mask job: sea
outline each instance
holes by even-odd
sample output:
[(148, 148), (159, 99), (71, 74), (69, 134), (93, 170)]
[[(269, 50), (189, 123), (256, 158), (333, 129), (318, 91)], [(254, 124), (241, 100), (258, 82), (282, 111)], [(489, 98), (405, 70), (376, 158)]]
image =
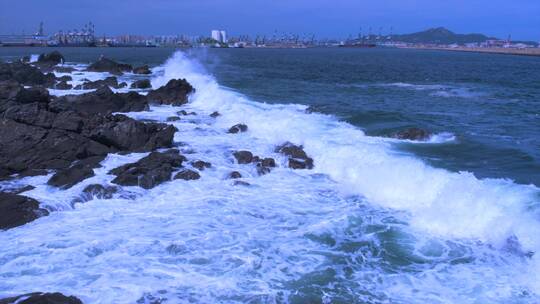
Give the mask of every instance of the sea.
[[(102, 56), (134, 65), (150, 64), (152, 75), (123, 74), (118, 80), (129, 82), (148, 77), (155, 89), (176, 78), (186, 78), (196, 90), (185, 107), (152, 106), (149, 111), (126, 113), (131, 118), (157, 120), (177, 127), (173, 142), (189, 160), (205, 160), (212, 164), (197, 181), (172, 180), (149, 190), (126, 186), (112, 199), (94, 199), (80, 204), (77, 199), (88, 184), (111, 184), (110, 169), (142, 159), (148, 153), (110, 154), (95, 171), (96, 175), (65, 191), (45, 185), (51, 174), (0, 182), (0, 191), (31, 184), (36, 188), (22, 194), (36, 199), (52, 214), (20, 227), (0, 232), (0, 298), (36, 291), (59, 292), (78, 297), (86, 303), (540, 303), (540, 57), (386, 48), (362, 49), (332, 48), (287, 49), (59, 48), (69, 66), (75, 67), (72, 84), (101, 79), (111, 75), (84, 71), (85, 67)], [(287, 159), (274, 150), (286, 141), (301, 145), (314, 162), (314, 170), (293, 170), (287, 167)], [(278, 167), (260, 177), (253, 166), (236, 164), (231, 152), (246, 149), (259, 156), (276, 158)], [(50, 51), (54, 48), (0, 48), (0, 60), (9, 61)], [(412, 127), (428, 130), (433, 134), (424, 141), (394, 139), (391, 134)], [(226, 176), (232, 171), (239, 171), (248, 185), (236, 185)], [(249, 131), (239, 134), (227, 134), (229, 126), (244, 122)], [(172, 122), (166, 120), (180, 110), (197, 113)], [(51, 95), (80, 94), (87, 91), (49, 89)], [(208, 116), (216, 110), (222, 115), (216, 118)]]

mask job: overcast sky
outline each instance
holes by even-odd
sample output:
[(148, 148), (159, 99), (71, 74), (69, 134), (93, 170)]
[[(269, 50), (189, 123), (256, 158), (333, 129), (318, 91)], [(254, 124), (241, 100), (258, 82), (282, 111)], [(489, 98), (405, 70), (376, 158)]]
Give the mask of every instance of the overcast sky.
[(540, 41), (540, 0), (326, 0), (120, 0), (0, 0), (0, 33), (5, 34), (35, 32), (40, 21), (44, 21), (47, 34), (62, 29), (81, 28), (84, 23), (93, 21), (99, 34), (115, 35), (120, 34), (173, 34), (206, 35), (213, 29), (225, 29), (230, 35), (249, 34), (270, 34), (276, 31), (303, 34), (315, 34), (318, 38), (329, 37), (341, 38), (357, 33), (362, 26), (365, 33), (370, 26), (376, 34), (381, 26), (386, 34), (392, 26), (395, 33), (407, 33), (442, 26), (459, 33), (477, 32), (504, 38), (511, 33), (513, 39), (524, 39)]

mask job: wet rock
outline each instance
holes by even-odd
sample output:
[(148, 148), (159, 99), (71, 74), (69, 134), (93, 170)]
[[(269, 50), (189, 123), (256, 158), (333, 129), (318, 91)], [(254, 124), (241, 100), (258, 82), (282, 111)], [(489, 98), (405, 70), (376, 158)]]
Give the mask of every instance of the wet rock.
[(45, 293), (38, 292), (2, 299), (0, 299), (0, 304), (11, 304), (15, 303), (20, 304), (82, 304), (81, 300), (73, 296), (66, 296), (60, 293)]
[(146, 79), (141, 79), (143, 80), (138, 80), (132, 83), (131, 88), (134, 89), (145, 89), (153, 87), (151, 85), (151, 84), (150, 80)]
[(73, 80), (71, 76), (67, 75), (63, 75), (65, 76), (57, 77), (56, 80), (59, 81), (71, 81)]
[(233, 182), (233, 185), (236, 186), (250, 186), (250, 184), (248, 182), (236, 180), (236, 181)]
[(432, 133), (426, 130), (418, 128), (410, 128), (395, 133), (391, 136), (398, 139), (407, 140), (412, 140), (423, 141), (427, 140), (431, 137)]
[(238, 171), (234, 171), (230, 173), (228, 177), (231, 179), (235, 179), (242, 178), (242, 176)]
[(210, 117), (211, 117), (215, 118), (219, 116), (220, 116), (222, 115), (218, 112), (216, 111), (212, 113), (211, 112)]
[(309, 157), (303, 149), (303, 147), (299, 145), (295, 145), (287, 141), (286, 143), (277, 147), (275, 151), (283, 154), (289, 157), (289, 162), (288, 164), (290, 168), (295, 169), (313, 169), (313, 159)]
[(172, 117), (168, 117), (167, 120), (168, 122), (172, 122), (181, 120), (181, 118), (176, 116), (170, 116)]
[(196, 180), (200, 179), (200, 174), (195, 171), (187, 169), (181, 171), (174, 176), (174, 179), (192, 180)]
[(211, 163), (200, 160), (198, 160), (191, 163), (191, 165), (195, 168), (201, 171), (202, 171), (207, 168), (209, 168), (211, 167)]
[(23, 225), (40, 217), (48, 215), (48, 211), (39, 207), (39, 202), (31, 198), (19, 195), (0, 192), (0, 230), (8, 229)]
[(189, 115), (198, 115), (194, 112), (188, 112), (184, 110), (180, 110), (182, 111), (178, 111), (177, 114), (180, 115), (186, 116)]
[(144, 111), (149, 109), (145, 96), (139, 94), (135, 92), (125, 93), (113, 93), (109, 87), (105, 86), (106, 87), (101, 87), (96, 91), (78, 95), (68, 95), (57, 98), (49, 104), (56, 112), (70, 110), (91, 114), (109, 114), (117, 112), (133, 112)]
[(93, 169), (99, 166), (99, 162), (103, 160), (105, 156), (97, 156), (81, 160), (76, 163), (69, 168), (60, 170), (51, 177), (47, 183), (48, 185), (61, 188), (63, 189), (67, 189), (84, 180), (95, 175)]
[(55, 67), (54, 70), (55, 72), (62, 73), (71, 73), (75, 71), (76, 71), (76, 69), (72, 67), (60, 66), (62, 67)]
[(142, 65), (144, 66), (140, 66), (133, 69), (133, 73), (136, 74), (142, 74), (146, 75), (151, 74), (151, 71), (148, 65)]
[(62, 90), (70, 90), (74, 87), (70, 84), (69, 85), (66, 81), (62, 81), (58, 83), (54, 86), (55, 89)]
[(247, 151), (237, 151), (233, 153), (233, 155), (239, 164), (248, 164), (252, 162), (253, 160), (253, 155), (251, 152)]
[(189, 94), (195, 91), (193, 87), (184, 79), (171, 79), (166, 85), (159, 88), (155, 90), (149, 92), (147, 96), (149, 102), (156, 104), (166, 104), (170, 105), (179, 106), (187, 103)]
[(248, 129), (247, 125), (243, 124), (237, 124), (233, 126), (228, 130), (228, 133), (233, 134), (244, 132), (246, 132)]
[(48, 53), (40, 54), (37, 61), (38, 64), (53, 66), (59, 64), (63, 63), (65, 60), (62, 54), (61, 53), (57, 51), (52, 51), (54, 52)]
[(27, 185), (20, 188), (14, 189), (11, 191), (5, 191), (14, 194), (19, 194), (35, 189), (35, 187), (31, 185)]
[(259, 175), (263, 175), (271, 172), (271, 168), (277, 167), (274, 159), (272, 158), (265, 158), (261, 160), (257, 160), (256, 168)]
[(179, 154), (178, 150), (173, 149), (166, 152), (153, 152), (135, 163), (127, 164), (112, 170), (109, 173), (117, 176), (112, 182), (116, 184), (127, 186), (139, 186), (145, 189), (150, 189), (162, 183), (170, 180), (174, 168), (178, 168), (182, 166), (182, 162), (186, 160), (185, 157)]
[(124, 71), (125, 72), (129, 72), (133, 70), (132, 66), (128, 64), (126, 64), (118, 63), (110, 59), (103, 57), (102, 56), (99, 60), (92, 64), (87, 68), (88, 71), (99, 72), (108, 72), (112, 74), (118, 75), (122, 75)]
[(126, 82), (123, 82), (119, 83), (117, 88), (126, 88), (128, 86)]
[(117, 78), (113, 76), (111, 76), (104, 79), (93, 81), (88, 81), (76, 86), (75, 89), (80, 90), (84, 90), (97, 89), (103, 87), (109, 87), (116, 88), (116, 89), (120, 88)]
[(83, 197), (83, 201), (88, 201), (94, 198), (101, 199), (110, 199), (112, 198), (114, 194), (118, 192), (118, 188), (114, 186), (105, 186), (98, 184), (91, 184), (84, 188), (82, 192), (83, 192), (82, 199)]
[(42, 85), (48, 87), (55, 83), (55, 77), (52, 73), (45, 74), (37, 68), (28, 64), (20, 62), (14, 62), (12, 63), (0, 63), (0, 81), (9, 80), (13, 80), (24, 85), (34, 86), (35, 85)]

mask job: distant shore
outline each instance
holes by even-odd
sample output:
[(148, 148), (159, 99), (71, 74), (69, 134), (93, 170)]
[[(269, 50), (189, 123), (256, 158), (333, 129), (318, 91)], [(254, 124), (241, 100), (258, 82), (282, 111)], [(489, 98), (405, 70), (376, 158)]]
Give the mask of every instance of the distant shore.
[(485, 53), (496, 54), (515, 55), (528, 56), (540, 56), (540, 48), (526, 48), (522, 49), (510, 48), (479, 48), (457, 47), (452, 48), (448, 47), (438, 47), (416, 46), (409, 46), (407, 47), (400, 47), (403, 48), (415, 49), (432, 50), (440, 50), (447, 51), (464, 52)]

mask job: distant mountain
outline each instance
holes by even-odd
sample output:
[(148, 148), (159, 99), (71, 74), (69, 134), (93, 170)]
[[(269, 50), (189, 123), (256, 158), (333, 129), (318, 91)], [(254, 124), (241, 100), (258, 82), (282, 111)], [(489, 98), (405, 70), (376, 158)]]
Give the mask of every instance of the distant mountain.
[(491, 38), (482, 34), (457, 34), (443, 27), (438, 27), (419, 32), (409, 34), (397, 35), (392, 35), (392, 40), (397, 41), (411, 43), (420, 43), (443, 44), (453, 44), (455, 43), (460, 44), (480, 42), (484, 42), (490, 39), (497, 39), (495, 38)]

